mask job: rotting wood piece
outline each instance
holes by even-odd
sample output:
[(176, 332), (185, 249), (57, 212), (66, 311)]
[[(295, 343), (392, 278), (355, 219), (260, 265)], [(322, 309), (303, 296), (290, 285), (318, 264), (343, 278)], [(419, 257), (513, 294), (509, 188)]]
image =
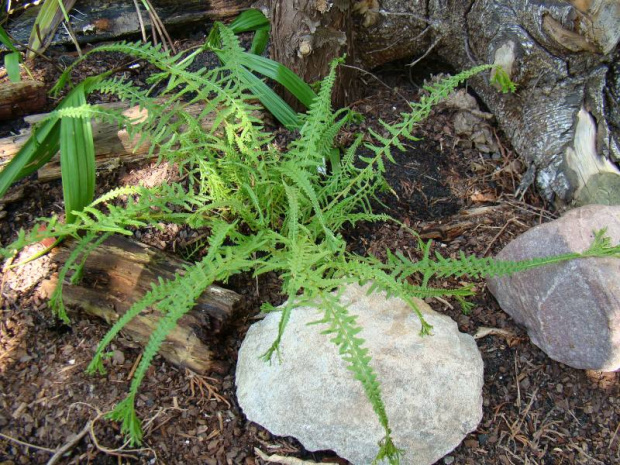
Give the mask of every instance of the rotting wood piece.
[(431, 227), (422, 228), (419, 233), (419, 237), (426, 240), (430, 239), (437, 240), (444, 242), (450, 242), (463, 234), (474, 226), (474, 222), (470, 221), (459, 221), (454, 223), (434, 225)]
[[(70, 14), (71, 26), (79, 43), (85, 44), (118, 39), (127, 36), (140, 34), (141, 26), (134, 2), (123, 0), (111, 0), (104, 2), (97, 0), (82, 0)], [(180, 1), (172, 0), (152, 0), (152, 5), (157, 14), (166, 27), (184, 27), (204, 24), (210, 20), (219, 20), (236, 16), (249, 7), (253, 0), (187, 0)], [(8, 31), (17, 43), (27, 43), (39, 8), (32, 7), (9, 24)], [(51, 40), (51, 45), (65, 45), (73, 43), (65, 28), (59, 27)], [(141, 3), (137, 2), (149, 36), (151, 27), (149, 14)]]
[(11, 82), (7, 82), (0, 84), (0, 121), (8, 120), (41, 111), (47, 103), (46, 91), (44, 84), (37, 81), (27, 80), (29, 81)]
[[(68, 308), (79, 308), (87, 313), (104, 319), (108, 324), (113, 324), (161, 278), (170, 280), (177, 273), (182, 273), (186, 262), (156, 249), (124, 237), (115, 236), (108, 239), (89, 256), (84, 267), (82, 280), (79, 285), (63, 284), (63, 298)], [(211, 370), (220, 371), (224, 368), (214, 360), (208, 342), (225, 328), (241, 305), (241, 296), (233, 291), (211, 285), (201, 296), (192, 310), (182, 317), (161, 346), (159, 353), (172, 364), (184, 367), (201, 374)], [(132, 320), (122, 331), (128, 338), (143, 346), (156, 326), (161, 313), (154, 309), (149, 309)], [(52, 253), (52, 261), (64, 264), (75, 244), (70, 243), (56, 248)], [(51, 279), (44, 281), (40, 289), (49, 297), (56, 287), (58, 278), (55, 274)]]
[[(121, 159), (125, 162), (134, 162), (149, 158), (149, 146), (146, 142), (137, 147), (138, 138), (131, 139), (126, 129), (120, 128), (116, 125), (103, 121), (93, 121), (93, 135), (95, 150), (96, 162), (99, 170), (108, 169), (119, 164)], [(31, 134), (31, 129), (26, 129), (19, 135), (0, 139), (0, 169), (12, 159), (26, 143)], [(39, 170), (39, 181), (47, 181), (61, 177), (58, 156), (56, 156)], [(123, 112), (127, 117), (134, 119), (139, 118), (142, 110), (136, 105)], [(43, 119), (47, 114), (39, 114), (25, 118), (26, 122), (33, 124)], [(119, 108), (119, 104), (104, 104), (100, 106), (108, 108)]]
[[(116, 168), (120, 165), (126, 163), (134, 163), (150, 159), (156, 158), (158, 154), (157, 150), (151, 155), (149, 151), (150, 147), (147, 141), (138, 146), (139, 134), (132, 139), (127, 130), (105, 121), (92, 121), (97, 171), (108, 171)], [(0, 170), (15, 156), (31, 135), (31, 130), (25, 130), (19, 135), (0, 139)], [(38, 181), (45, 182), (60, 178), (61, 174), (59, 158), (58, 154), (38, 171)], [(137, 121), (144, 117), (146, 111), (138, 106), (134, 106), (124, 111), (124, 115)], [(202, 105), (197, 104), (188, 107), (185, 111), (195, 117), (204, 109)], [(209, 114), (202, 121), (202, 127), (206, 130), (210, 128), (215, 118), (215, 114)], [(33, 124), (43, 119), (46, 115), (42, 114), (25, 117), (26, 122)], [(106, 108), (123, 108), (122, 104), (115, 103), (99, 105)], [(264, 119), (267, 115), (259, 110), (252, 115)]]

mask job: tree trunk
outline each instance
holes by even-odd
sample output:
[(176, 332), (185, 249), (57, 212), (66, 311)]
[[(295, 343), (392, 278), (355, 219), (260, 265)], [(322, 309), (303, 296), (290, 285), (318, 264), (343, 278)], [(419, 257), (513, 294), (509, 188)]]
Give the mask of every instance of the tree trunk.
[[(66, 304), (80, 309), (91, 315), (102, 318), (112, 325), (160, 279), (173, 279), (176, 273), (182, 273), (186, 262), (151, 247), (120, 236), (112, 236), (90, 254), (85, 265), (81, 282), (77, 285), (64, 284), (63, 295)], [(168, 336), (159, 353), (174, 365), (186, 367), (198, 373), (204, 373), (211, 369), (219, 369), (213, 359), (207, 342), (224, 329), (241, 303), (241, 296), (232, 291), (211, 285), (199, 298), (194, 308), (180, 319), (178, 324)], [(151, 309), (134, 318), (122, 332), (143, 347), (156, 325), (161, 313)], [(52, 260), (63, 265), (72, 251), (72, 246), (64, 244), (53, 250)], [(57, 275), (42, 283), (41, 289), (49, 296), (57, 286)]]
[[(309, 83), (316, 82), (326, 76), (331, 60), (347, 55), (346, 64), (354, 63), (356, 59), (353, 44), (353, 27), (351, 2), (347, 0), (334, 1), (320, 0), (297, 0), (291, 1), (269, 0), (269, 13), (272, 25), (270, 54), (272, 58), (288, 67)], [(354, 78), (355, 74), (351, 68), (340, 67), (333, 95), (334, 105), (342, 106), (356, 99), (360, 93), (360, 87)], [(284, 98), (298, 110), (302, 109), (299, 103), (291, 96), (284, 93)]]
[[(346, 51), (354, 57), (358, 66), (368, 69), (399, 59), (415, 60), (434, 55), (459, 70), (485, 63), (501, 64), (518, 86), (516, 94), (501, 94), (491, 84), (489, 74), (472, 79), (470, 85), (491, 111), (519, 154), (530, 168), (525, 180), (535, 180), (545, 198), (562, 204), (575, 199), (581, 203), (620, 203), (620, 171), (616, 165), (620, 160), (620, 52), (617, 46), (620, 36), (620, 2), (610, 0), (452, 0), (357, 0), (353, 6), (359, 14), (354, 20), (354, 34), (341, 32), (342, 22), (318, 11), (320, 4), (334, 4), (328, 14), (340, 11), (337, 6), (346, 2), (299, 1), (271, 0), (270, 7), (274, 28), (274, 58), (313, 79), (325, 74), (330, 58)], [(354, 40), (334, 49), (315, 47), (314, 43), (321, 43), (321, 30), (335, 30)], [(311, 44), (311, 54), (304, 58), (300, 51), (305, 39)], [(340, 80), (337, 96), (346, 96), (347, 80)], [(311, 73), (305, 64), (312, 57)]]
[[(620, 2), (605, 0), (526, 0), (519, 2), (504, 0), (383, 0), (380, 18), (376, 25), (360, 34), (360, 47), (376, 49), (386, 45), (386, 38), (398, 39), (398, 55), (394, 50), (388, 59), (422, 56), (432, 48), (437, 55), (457, 69), (463, 69), (482, 63), (502, 64), (518, 87), (516, 94), (500, 94), (490, 83), (489, 75), (474, 78), (471, 82), (473, 88), (495, 116), (516, 150), (529, 165), (529, 180), (535, 180), (545, 198), (561, 204), (576, 199), (578, 203), (620, 203), (620, 172), (616, 164), (620, 159), (620, 55), (617, 45), (620, 38)], [(366, 66), (382, 64), (386, 58), (380, 54), (372, 54)]]

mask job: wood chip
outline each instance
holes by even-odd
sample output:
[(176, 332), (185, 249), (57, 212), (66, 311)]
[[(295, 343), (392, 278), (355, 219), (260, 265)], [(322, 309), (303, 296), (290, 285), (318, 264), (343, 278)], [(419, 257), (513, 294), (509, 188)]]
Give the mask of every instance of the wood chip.
[(477, 340), (485, 337), (490, 335), (499, 336), (505, 339), (509, 346), (512, 346), (517, 343), (520, 342), (520, 338), (513, 332), (508, 330), (497, 328), (483, 327), (479, 327), (473, 337)]
[[(306, 461), (298, 458), (292, 457), (288, 457), (277, 455), (268, 455), (263, 452), (258, 448), (254, 448), (254, 452), (263, 460), (269, 463), (276, 463), (284, 465), (308, 465), (317, 464), (317, 462), (311, 461)], [(337, 463), (333, 462), (321, 462), (321, 465), (338, 465)]]

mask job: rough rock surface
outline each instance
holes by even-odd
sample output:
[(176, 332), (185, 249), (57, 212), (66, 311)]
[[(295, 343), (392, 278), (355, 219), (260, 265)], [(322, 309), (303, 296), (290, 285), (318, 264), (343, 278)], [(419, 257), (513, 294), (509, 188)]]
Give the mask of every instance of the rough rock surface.
[[(359, 316), (358, 320), (380, 382), (396, 445), (407, 451), (402, 464), (431, 464), (455, 448), (468, 432), (476, 428), (482, 415), (483, 362), (473, 338), (458, 331), (456, 323), (446, 316), (436, 313), (421, 300), (418, 304), (428, 322), (433, 325), (433, 336), (419, 337), (420, 325), (418, 318), (403, 301), (380, 294), (367, 295), (364, 287), (348, 286), (341, 300), (350, 304), (349, 311)], [(248, 419), (262, 425), (276, 435), (296, 437), (308, 450), (331, 450), (355, 464), (368, 465), (375, 457), (383, 432), (359, 382), (355, 380), (338, 354), (337, 347), (322, 333), (324, 325), (306, 325), (321, 318), (315, 309), (299, 308), (293, 311), (281, 344), (281, 359), (267, 363), (259, 359), (276, 337), (280, 313), (272, 313), (251, 327), (240, 349), (236, 375), (238, 401)]]
[[(553, 359), (576, 368), (606, 371), (620, 370), (620, 258), (588, 258), (543, 267), (516, 274), (510, 277), (488, 279), (488, 287), (497, 299), (502, 309), (527, 328), (531, 340)], [(593, 231), (607, 227), (607, 235), (615, 245), (620, 242), (620, 206), (589, 205), (570, 211), (558, 220), (535, 227), (513, 241), (498, 254), (497, 258), (508, 260), (518, 260), (586, 250), (591, 244), (594, 236)]]

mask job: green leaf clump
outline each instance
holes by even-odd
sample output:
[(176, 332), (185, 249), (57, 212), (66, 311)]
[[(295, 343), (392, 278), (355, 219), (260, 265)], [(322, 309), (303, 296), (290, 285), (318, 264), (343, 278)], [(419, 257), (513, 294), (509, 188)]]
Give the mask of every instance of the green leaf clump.
[[(175, 162), (185, 174), (185, 181), (148, 188), (137, 186), (116, 188), (86, 206), (77, 206), (70, 211), (70, 221), (60, 222), (56, 216), (43, 220), (45, 227), (20, 232), (16, 241), (0, 251), (6, 258), (31, 243), (47, 238), (73, 237), (79, 243), (61, 273), (60, 286), (70, 270), (78, 275), (87, 254), (110, 234), (131, 235), (136, 228), (170, 222), (208, 231), (201, 258), (170, 280), (161, 280), (120, 318), (101, 341), (87, 371), (105, 374), (104, 360), (110, 343), (130, 320), (150, 308), (161, 314), (134, 374), (128, 395), (108, 417), (121, 422), (121, 430), (137, 445), (144, 438), (134, 401), (144, 376), (167, 335), (208, 286), (244, 272), (257, 276), (272, 272), (278, 273), (288, 302), (279, 309), (266, 305), (265, 310), (280, 311), (279, 333), (263, 357), (270, 360), (276, 353), (294, 307), (313, 306), (322, 312), (321, 323), (355, 378), (360, 382), (385, 434), (378, 447), (377, 459), (396, 464), (403, 453), (394, 442), (379, 383), (357, 319), (338, 298), (344, 285), (370, 283), (370, 292), (383, 292), (403, 299), (420, 318), (423, 335), (432, 330), (415, 304), (414, 297), (455, 296), (467, 310), (466, 297), (472, 294), (471, 286), (448, 290), (431, 286), (436, 277), (476, 277), (507, 274), (583, 256), (620, 255), (620, 247), (609, 244), (600, 233), (589, 252), (515, 262), (463, 256), (456, 259), (431, 254), (430, 243), (419, 242), (423, 257), (419, 262), (388, 251), (386, 261), (350, 253), (341, 230), (362, 221), (395, 221), (387, 215), (373, 213), (372, 203), (380, 189), (386, 188), (385, 163), (394, 162), (392, 150), (404, 150), (403, 140), (414, 140), (414, 128), (438, 102), (469, 77), (491, 68), (490, 64), (476, 67), (428, 87), (426, 96), (412, 105), (397, 123), (381, 122), (381, 130), (357, 135), (348, 147), (341, 149), (334, 142), (339, 131), (358, 117), (350, 109), (333, 110), (330, 100), (339, 60), (334, 61), (316, 93), (300, 85), (295, 94), (310, 107), (306, 114), (283, 112), (281, 121), (297, 128), (296, 137), (284, 147), (278, 147), (258, 116), (258, 100), (264, 103), (263, 82), (250, 77), (252, 70), (289, 79), (263, 58), (248, 60), (248, 52), (242, 49), (232, 28), (217, 23), (217, 37), (212, 36), (202, 49), (172, 56), (157, 46), (134, 43), (107, 44), (96, 52), (120, 52), (146, 61), (158, 69), (149, 84), (163, 86), (163, 93), (156, 98), (129, 83), (106, 75), (76, 87), (68, 100), (35, 132), (33, 145), (46, 144), (45, 156), (34, 158), (24, 155), (12, 170), (12, 180), (41, 166), (59, 146), (55, 141), (69, 130), (87, 132), (88, 118), (105, 118), (125, 124), (131, 135), (148, 141), (161, 159)], [(121, 114), (86, 105), (82, 96), (94, 90), (114, 95), (148, 110), (144, 121), (124, 121)], [(215, 50), (222, 61), (218, 68), (190, 71), (190, 65), (205, 50)], [(236, 22), (236, 27), (265, 27), (265, 22), (254, 13)], [(59, 317), (66, 319), (61, 290), (53, 295), (52, 306)], [(91, 170), (90, 151), (74, 170)], [(62, 129), (59, 117), (74, 118), (78, 126)], [(59, 88), (69, 82), (71, 67), (60, 80)], [(79, 188), (90, 195), (92, 185), (90, 180)], [(189, 111), (193, 105), (200, 105), (200, 112)], [(330, 165), (330, 174), (325, 173), (326, 159)], [(71, 203), (73, 192), (64, 198)]]

